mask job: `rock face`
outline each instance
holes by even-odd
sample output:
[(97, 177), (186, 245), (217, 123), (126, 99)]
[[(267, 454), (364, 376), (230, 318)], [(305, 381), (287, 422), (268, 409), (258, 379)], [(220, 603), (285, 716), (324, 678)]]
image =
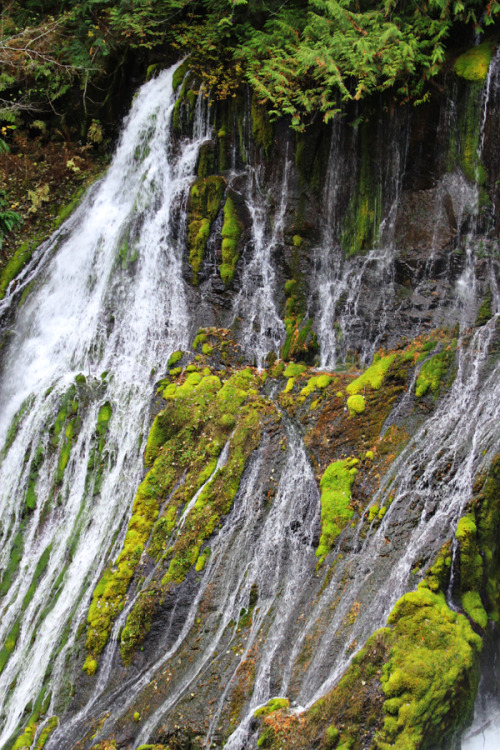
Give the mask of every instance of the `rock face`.
[[(1, 466), (10, 501), (2, 520), (1, 594), (5, 602), (0, 645), (0, 672), (5, 729), (0, 741), (4, 748), (268, 748), (454, 748), (471, 715), (480, 675), (482, 641), (489, 661), (499, 646), (491, 625), (498, 620), (500, 399), (498, 308), (498, 156), (495, 147), (500, 115), (495, 67), (484, 85), (447, 81), (437, 100), (411, 111), (382, 100), (348, 111), (329, 127), (314, 122), (305, 134), (294, 134), (283, 121), (273, 124), (247, 94), (209, 106), (188, 73), (173, 100), (171, 72), (141, 90), (109, 174), (67, 229), (68, 240), (52, 258), (50, 245), (12, 292), (5, 306), (10, 324), (18, 296), (17, 330), (7, 348), (0, 402), (8, 417)], [(54, 299), (70, 320), (91, 320), (75, 339), (50, 332)], [(64, 349), (59, 366), (44, 381), (45, 373)], [(22, 664), (32, 664), (34, 679), (26, 681)], [(68, 261), (80, 263), (77, 281)]]

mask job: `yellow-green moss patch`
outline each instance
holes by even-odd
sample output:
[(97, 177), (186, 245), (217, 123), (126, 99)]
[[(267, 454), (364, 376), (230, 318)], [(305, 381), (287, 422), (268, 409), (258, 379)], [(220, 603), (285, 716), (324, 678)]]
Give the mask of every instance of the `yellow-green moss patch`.
[(493, 45), (489, 42), (485, 42), (480, 45), (473, 47), (459, 57), (456, 61), (453, 69), (457, 75), (469, 81), (482, 81), (486, 78), (491, 60), (493, 51)]
[(367, 387), (376, 390), (380, 389), (389, 369), (396, 357), (396, 354), (381, 356), (376, 356), (372, 365), (361, 375), (349, 384), (346, 388), (347, 394), (350, 396), (358, 394)]

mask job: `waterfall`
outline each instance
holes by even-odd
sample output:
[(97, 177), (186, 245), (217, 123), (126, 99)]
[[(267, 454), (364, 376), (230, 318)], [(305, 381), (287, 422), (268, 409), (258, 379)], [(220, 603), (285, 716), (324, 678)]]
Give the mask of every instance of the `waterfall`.
[(269, 226), (269, 210), (257, 168), (250, 166), (246, 168), (247, 188), (244, 194), (251, 218), (251, 256), (245, 266), (242, 276), (241, 289), (234, 302), (233, 308), (234, 312), (233, 325), (237, 325), (242, 346), (247, 355), (255, 359), (258, 367), (262, 368), (265, 356), (272, 351), (278, 355), (285, 336), (285, 328), (276, 306), (276, 286), (273, 253), (283, 238), (283, 228), (286, 205), (290, 162), (286, 158), (284, 166), (279, 201), (271, 228)]
[[(5, 595), (0, 600), (0, 646), (16, 641), (0, 674), (0, 747), (13, 734), (27, 705), (37, 699), (43, 687), (54, 703), (60, 691), (65, 661), (72, 648), (78, 623), (85, 617), (89, 599), (103, 565), (120, 548), (122, 528), (143, 470), (140, 437), (148, 430), (153, 373), (164, 369), (170, 352), (188, 346), (189, 316), (181, 273), (182, 248), (174, 220), (184, 209), (186, 191), (193, 176), (199, 146), (206, 136), (206, 115), (200, 98), (194, 139), (175, 152), (169, 131), (174, 101), (171, 68), (141, 88), (128, 115), (114, 159), (105, 177), (89, 194), (67, 226), (43, 247), (43, 263), (37, 258), (36, 286), (18, 314), (5, 360), (0, 395), (0, 445), (5, 446), (0, 472), (0, 565)], [(23, 550), (16, 575), (16, 554)]]
[[(35, 255), (0, 305), (0, 322), (8, 333), (0, 384), (0, 749), (8, 749), (35, 707), (43, 704), (45, 717), (58, 712), (62, 721), (44, 746), (49, 750), (70, 750), (119, 735), (120, 746), (137, 748), (194, 724), (204, 746), (242, 750), (256, 745), (255, 711), (271, 698), (290, 698), (292, 710), (300, 714), (333, 688), (373, 631), (384, 625), (396, 601), (421, 580), (443, 544), (451, 539), (473, 493), (474, 478), (488, 467), (500, 444), (500, 366), (497, 355), (500, 306), (497, 263), (490, 257), (478, 277), (479, 189), (456, 167), (434, 185), (414, 191), (433, 219), (425, 265), (411, 276), (411, 291), (402, 299), (401, 260), (411, 117), (385, 113), (376, 136), (389, 144), (381, 159), (367, 163), (367, 127), (354, 123), (348, 134), (340, 121), (332, 124), (318, 232), (301, 216), (308, 256), (296, 264), (315, 269), (304, 302), (318, 332), (321, 369), (338, 369), (353, 357), (362, 365), (397, 335), (390, 328), (413, 310), (407, 339), (431, 330), (420, 308), (436, 297), (434, 323), (455, 328), (456, 374), (447, 391), (406, 424), (405, 419), (415, 408), (420, 349), (415, 351), (414, 369), (374, 441), (392, 425), (409, 427), (408, 442), (373, 482), (374, 493), (340, 533), (330, 555), (320, 563), (315, 553), (321, 528), (319, 478), (325, 464), (308, 441), (315, 410), (322, 408), (321, 393), (313, 404), (291, 376), (285, 386), (282, 363), (262, 374), (267, 354), (278, 354), (286, 336), (278, 284), (284, 279), (287, 220), (303, 198), (289, 150), (270, 180), (263, 165), (239, 162), (234, 144), (229, 167), (218, 179), (242, 204), (241, 234), (246, 240), (232, 286), (219, 279), (215, 261), (218, 238), (212, 236), (213, 266), (201, 292), (185, 283), (187, 205), (201, 146), (212, 139), (209, 99), (202, 93), (188, 105), (192, 138), (184, 139), (170, 127), (175, 103), (172, 67), (137, 92), (107, 175), (91, 189), (74, 215)], [(121, 551), (133, 499), (144, 474), (144, 443), (152, 420), (155, 380), (164, 374), (170, 354), (188, 350), (199, 298), (213, 321), (228, 323), (240, 349), (226, 338), (212, 360), (208, 342), (192, 355), (214, 382), (246, 360), (252, 384), (241, 403), (259, 413), (262, 438), (242, 469), (242, 480), (207, 537), (204, 560), (162, 593), (143, 651), (125, 668), (119, 654), (121, 633), (142, 592), (160, 581), (170, 546), (189, 526), (199, 501), (232, 459), (232, 425), (211, 456), (210, 469), (178, 510), (161, 557), (144, 552), (122, 608), (113, 622), (95, 674), (82, 675), (83, 633), (91, 596), (105, 568)], [(482, 91), (478, 163), (487, 145), (486, 120), (498, 75), (498, 54)], [(491, 319), (472, 330), (482, 286), (491, 292)], [(348, 430), (347, 416), (335, 407), (321, 416), (325, 448), (333, 419)], [(486, 712), (480, 710), (462, 750), (475, 750)], [(448, 210), (456, 221), (456, 232), (442, 241), (442, 221)], [(177, 488), (190, 486), (186, 471), (161, 501), (165, 508)], [(346, 457), (352, 446), (346, 441), (330, 448), (329, 458)], [(206, 232), (215, 236), (222, 226), (219, 212)], [(370, 520), (367, 502), (386, 512)], [(449, 287), (446, 300), (437, 294), (444, 277)], [(68, 689), (69, 677), (77, 686), (77, 700)], [(492, 715), (489, 737), (499, 736)], [(348, 376), (340, 376), (338, 388), (345, 390)], [(21, 293), (30, 292), (13, 316)], [(464, 252), (453, 266), (453, 252)]]

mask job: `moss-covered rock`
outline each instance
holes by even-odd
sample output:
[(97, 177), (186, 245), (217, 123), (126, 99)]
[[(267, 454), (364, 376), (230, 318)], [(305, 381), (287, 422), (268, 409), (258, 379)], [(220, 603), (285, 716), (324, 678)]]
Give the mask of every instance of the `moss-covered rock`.
[(231, 194), (228, 194), (224, 208), (224, 221), (222, 229), (222, 246), (221, 250), (222, 262), (219, 267), (221, 277), (227, 287), (233, 279), (239, 255), (239, 241), (242, 234), (242, 225), (237, 213), (235, 205)]
[(225, 187), (225, 180), (219, 175), (197, 179), (191, 188), (188, 205), (188, 240), (189, 260), (193, 273), (193, 284), (197, 284), (205, 253), (207, 243), (212, 225), (220, 209)]
[(469, 81), (482, 81), (486, 78), (491, 60), (493, 51), (493, 46), (491, 42), (483, 42), (483, 43), (468, 50), (457, 58), (453, 68), (455, 73), (459, 76)]
[(349, 459), (334, 462), (328, 466), (321, 479), (320, 485), (321, 489), (321, 535), (316, 555), (321, 563), (330, 550), (333, 543), (342, 530), (353, 517), (354, 511), (350, 506), (351, 488), (356, 472), (357, 459)]

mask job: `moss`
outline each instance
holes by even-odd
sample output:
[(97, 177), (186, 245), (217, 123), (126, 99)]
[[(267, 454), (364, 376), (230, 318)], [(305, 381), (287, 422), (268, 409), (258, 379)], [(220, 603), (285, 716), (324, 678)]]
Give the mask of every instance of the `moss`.
[(179, 350), (174, 352), (173, 352), (169, 358), (168, 363), (168, 368), (170, 369), (182, 359), (183, 353), (183, 352)]
[(19, 566), (23, 556), (24, 546), (24, 534), (26, 527), (26, 521), (22, 521), (12, 543), (10, 555), (7, 565), (3, 571), (0, 581), (0, 597), (6, 596), (14, 580), (19, 568)]
[(254, 713), (254, 717), (257, 718), (261, 717), (266, 716), (278, 710), (289, 708), (290, 704), (289, 699), (285, 698), (273, 698), (268, 701), (266, 705), (258, 709)]
[(193, 273), (193, 284), (198, 284), (198, 276), (201, 269), (210, 232), (211, 227), (220, 209), (226, 180), (219, 176), (212, 176), (196, 180), (190, 191), (187, 216), (188, 226), (187, 234), (189, 255), (189, 260)]
[(316, 336), (312, 329), (313, 321), (305, 318), (307, 307), (307, 288), (300, 269), (299, 249), (302, 243), (297, 241), (301, 238), (294, 237), (292, 268), (293, 278), (285, 282), (285, 291), (286, 299), (284, 323), (285, 323), (286, 337), (280, 352), (281, 357), (285, 360), (292, 359), (312, 362), (319, 348)]
[(44, 747), (50, 735), (57, 727), (59, 723), (59, 720), (57, 716), (52, 716), (48, 721), (46, 725), (41, 732), (37, 741), (35, 745), (34, 750), (43, 750)]
[(445, 590), (448, 584), (451, 567), (450, 542), (448, 542), (441, 549), (434, 563), (427, 573), (423, 583), (427, 587), (432, 591), (436, 592)]
[(18, 431), (23, 419), (28, 413), (35, 399), (30, 395), (23, 403), (14, 416), (8, 430), (6, 440), (1, 452), (0, 457), (2, 459), (4, 458), (12, 445), (17, 435)]
[(203, 571), (207, 560), (210, 555), (210, 548), (207, 546), (199, 556), (196, 562), (195, 567), (195, 571), (199, 572)]
[(133, 715), (133, 718), (135, 722), (139, 722), (141, 717), (140, 718), (140, 714), (137, 710)]
[(39, 472), (45, 456), (45, 452), (43, 444), (40, 444), (31, 463), (28, 482), (28, 486), (25, 499), (25, 505), (30, 512), (35, 509), (37, 502), (36, 486)]
[(488, 617), (482, 603), (481, 597), (477, 591), (466, 591), (462, 597), (462, 605), (465, 612), (470, 618), (472, 620), (483, 629), (486, 629), (488, 621)]
[(492, 299), (491, 290), (488, 288), (484, 298), (479, 307), (475, 323), (476, 326), (482, 326), (486, 324), (492, 317), (493, 313), (492, 306)]
[(325, 558), (337, 537), (352, 518), (354, 513), (350, 506), (351, 494), (351, 488), (355, 475), (351, 472), (354, 467), (353, 458), (334, 462), (328, 466), (320, 481), (321, 495), (321, 535), (316, 554), (321, 564)]
[(183, 81), (187, 73), (189, 68), (189, 63), (186, 59), (175, 71), (172, 78), (172, 85), (174, 92), (179, 88)]
[(325, 373), (319, 376), (314, 376), (310, 377), (308, 381), (306, 386), (301, 390), (301, 395), (306, 396), (306, 397), (312, 394), (317, 389), (323, 390), (333, 381), (333, 377)]
[(2, 673), (5, 666), (15, 648), (20, 631), (21, 625), (20, 619), (17, 619), (11, 627), (0, 650), (0, 674)]
[(370, 248), (377, 239), (382, 211), (382, 188), (372, 164), (373, 152), (370, 148), (368, 133), (369, 123), (364, 123), (361, 128), (360, 146), (361, 150), (360, 170), (357, 184), (346, 213), (344, 224), (344, 230), (341, 241), (345, 254), (349, 256), (364, 252)]
[(381, 356), (376, 357), (373, 363), (364, 373), (349, 384), (345, 389), (349, 396), (358, 394), (367, 387), (376, 390), (380, 389), (389, 369), (396, 358), (396, 354)]
[(82, 668), (84, 672), (86, 672), (89, 676), (93, 676), (97, 669), (98, 664), (97, 660), (90, 655), (87, 655)]
[(397, 603), (389, 617), (389, 623), (393, 626), (391, 656), (382, 671), (381, 680), (386, 700), (383, 706), (386, 714), (383, 730), (379, 738), (379, 747), (384, 750), (389, 747), (399, 749), (422, 746), (424, 739), (426, 745), (441, 742), (444, 736), (464, 724), (473, 705), (478, 681), (478, 655), (481, 648), (481, 640), (473, 631), (465, 617), (449, 609), (442, 593), (435, 593), (420, 585), (417, 591), (405, 595)]
[(266, 107), (258, 102), (255, 96), (253, 96), (251, 106), (252, 132), (253, 137), (258, 146), (262, 147), (267, 157), (271, 148), (273, 137), (273, 127), (270, 121)]
[(350, 396), (347, 400), (347, 405), (349, 412), (350, 416), (355, 416), (364, 412), (365, 410), (365, 398), (361, 395), (358, 394)]
[(288, 378), (293, 377), (297, 377), (304, 373), (307, 369), (305, 365), (298, 364), (293, 362), (289, 363), (284, 371), (283, 375)]
[[(451, 172), (458, 165), (463, 171), (467, 179), (481, 186), (486, 183), (486, 173), (484, 167), (479, 160), (479, 149), (482, 115), (482, 81), (470, 81), (465, 95), (465, 99), (459, 107), (456, 127), (450, 129), (450, 137), (447, 167)], [(484, 200), (479, 196), (480, 202)]]
[(422, 397), (429, 391), (436, 397), (439, 395), (444, 379), (452, 363), (453, 359), (454, 347), (449, 347), (438, 353), (433, 356), (424, 362), (418, 375), (416, 382), (415, 393), (418, 398)]
[(295, 383), (295, 377), (289, 377), (285, 387), (283, 391), (284, 393), (288, 393), (292, 391)]
[(137, 261), (138, 257), (138, 253), (136, 247), (130, 246), (130, 237), (127, 235), (120, 245), (118, 252), (118, 256), (122, 270), (127, 270), (129, 266)]
[(453, 68), (455, 73), (459, 76), (469, 81), (482, 81), (486, 78), (491, 60), (493, 51), (493, 46), (491, 42), (485, 42), (480, 45), (473, 47), (459, 57), (456, 61)]
[(469, 592), (478, 592), (481, 587), (483, 579), (483, 561), (478, 547), (477, 538), (477, 528), (472, 514), (461, 518), (458, 524), (456, 534), (456, 538), (459, 544), (460, 586), (463, 601), (465, 594)]
[(213, 142), (204, 143), (200, 148), (198, 161), (197, 176), (201, 178), (205, 178), (213, 174), (215, 166), (215, 150)]
[(242, 226), (237, 214), (235, 206), (231, 195), (228, 194), (224, 208), (224, 221), (222, 229), (222, 246), (221, 250), (222, 258), (222, 262), (219, 268), (222, 279), (226, 286), (233, 280), (236, 266), (239, 256), (238, 248), (239, 242), (242, 232)]
[[(260, 440), (260, 411), (266, 407), (253, 388), (255, 376), (250, 369), (235, 372), (224, 383), (207, 368), (204, 373), (192, 372), (171, 384), (164, 390), (165, 408), (155, 419), (147, 450), (150, 469), (138, 491), (123, 548), (115, 564), (106, 571), (95, 590), (88, 616), (87, 648), (91, 659), (96, 659), (107, 641), (112, 623), (124, 605), (126, 592), (143, 552), (160, 562), (164, 572), (160, 583), (153, 582), (147, 590), (141, 591), (121, 633), (121, 653), (126, 664), (151, 626), (159, 599), (165, 596), (170, 587), (181, 583), (188, 572), (210, 554), (205, 543), (232, 506), (247, 459)], [(170, 549), (165, 552), (168, 539), (175, 526), (179, 512), (205, 484), (205, 486), (184, 522)], [(230, 441), (227, 463), (214, 474), (218, 457), (229, 437)], [(159, 519), (158, 510), (168, 498)], [(178, 481), (185, 472), (184, 484)], [(146, 549), (146, 543), (152, 530), (151, 538)]]

